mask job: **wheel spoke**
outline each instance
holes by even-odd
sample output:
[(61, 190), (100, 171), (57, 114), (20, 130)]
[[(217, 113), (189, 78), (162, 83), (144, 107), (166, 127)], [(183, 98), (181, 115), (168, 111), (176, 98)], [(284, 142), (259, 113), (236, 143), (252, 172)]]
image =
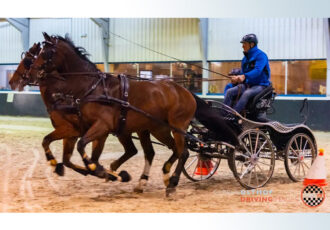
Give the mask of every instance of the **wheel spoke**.
[(249, 151), (244, 143), (243, 142), (243, 146), (247, 153), (251, 156), (252, 154), (253, 153)]
[(263, 162), (262, 161), (258, 161), (258, 163), (260, 163), (264, 165), (266, 165), (270, 167), (271, 167), (271, 165)]
[(192, 172), (191, 177), (194, 178), (194, 175), (196, 171), (198, 164), (199, 163), (197, 163), (194, 170)]
[(248, 134), (249, 138), (250, 148), (251, 154), (249, 155), (251, 155), (253, 151), (252, 146), (251, 136), (249, 132), (249, 136)]
[(256, 148), (257, 150), (259, 136), (259, 132), (257, 132), (256, 143), (255, 144), (255, 148), (253, 154), (256, 153)]
[(303, 149), (303, 153), (304, 153), (306, 146), (308, 142), (307, 138)]
[(249, 164), (246, 168), (244, 172), (241, 174), (240, 179), (241, 179), (247, 174), (250, 169), (251, 164)]
[(264, 146), (267, 142), (267, 140), (265, 140), (265, 141), (259, 149), (257, 153), (256, 152), (257, 157), (259, 153)]
[(296, 175), (296, 172), (299, 164), (296, 165), (296, 166), (293, 174)]
[(295, 155), (299, 156), (299, 152), (298, 154), (295, 149), (293, 149), (290, 145), (290, 149), (294, 152)]
[(265, 174), (262, 168), (257, 164), (255, 165), (258, 167), (262, 174), (263, 176)]
[(186, 172), (191, 166), (198, 158), (197, 157), (191, 161), (188, 165), (189, 166), (185, 167)]
[(297, 142), (297, 139), (295, 137), (294, 141), (296, 145), (296, 148), (299, 149), (299, 146)]
[(303, 161), (302, 160), (302, 165), (303, 163), (308, 170), (309, 170), (309, 168), (307, 164)]
[(204, 162), (204, 163), (206, 166), (208, 174), (206, 175), (209, 175), (210, 171), (210, 169), (207, 161)]

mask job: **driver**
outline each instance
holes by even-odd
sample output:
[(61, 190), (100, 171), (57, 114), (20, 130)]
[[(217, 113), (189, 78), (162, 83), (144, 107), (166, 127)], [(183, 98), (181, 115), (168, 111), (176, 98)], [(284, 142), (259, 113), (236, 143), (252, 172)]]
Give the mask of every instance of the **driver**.
[(226, 105), (231, 106), (235, 98), (236, 98), (239, 93), (241, 96), (233, 108), (239, 113), (244, 109), (249, 99), (253, 97), (259, 93), (265, 88), (271, 84), (270, 79), (270, 70), (268, 58), (266, 54), (257, 47), (258, 40), (255, 34), (247, 34), (241, 40), (243, 51), (244, 56), (242, 60), (240, 74), (232, 77), (231, 83), (236, 86), (229, 88), (226, 92), (224, 102)]

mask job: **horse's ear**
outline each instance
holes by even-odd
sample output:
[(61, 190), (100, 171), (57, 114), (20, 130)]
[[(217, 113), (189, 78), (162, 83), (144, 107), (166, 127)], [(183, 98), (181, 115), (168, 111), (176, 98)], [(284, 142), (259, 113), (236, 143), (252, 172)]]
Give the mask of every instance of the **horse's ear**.
[(51, 39), (51, 38), (46, 32), (42, 32), (43, 35), (46, 41), (50, 41)]
[(35, 45), (37, 45), (37, 52), (38, 54), (41, 49), (41, 43), (39, 42)]

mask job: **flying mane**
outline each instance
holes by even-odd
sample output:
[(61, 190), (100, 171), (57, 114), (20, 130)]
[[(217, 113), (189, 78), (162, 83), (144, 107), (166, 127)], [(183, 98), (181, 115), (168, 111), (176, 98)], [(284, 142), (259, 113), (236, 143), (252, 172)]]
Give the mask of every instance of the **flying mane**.
[(80, 58), (86, 61), (97, 70), (99, 70), (95, 64), (88, 59), (88, 55), (89, 57), (90, 55), (86, 50), (85, 48), (77, 46), (75, 46), (73, 42), (70, 38), (70, 37), (66, 35), (64, 39), (62, 36), (57, 35), (53, 37), (64, 42), (68, 44), (75, 52)]

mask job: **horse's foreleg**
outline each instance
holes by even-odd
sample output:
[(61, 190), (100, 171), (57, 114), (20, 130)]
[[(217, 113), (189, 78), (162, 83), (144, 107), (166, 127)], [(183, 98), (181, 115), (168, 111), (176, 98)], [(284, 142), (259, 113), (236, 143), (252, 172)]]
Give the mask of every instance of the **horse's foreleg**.
[(59, 140), (65, 138), (69, 136), (68, 134), (70, 134), (70, 136), (78, 136), (78, 134), (76, 131), (72, 130), (68, 130), (68, 129), (64, 127), (59, 127), (61, 128), (57, 128), (52, 132), (45, 136), (43, 140), (42, 145), (44, 149), (47, 161), (49, 161), (51, 165), (55, 167), (57, 164), (57, 162), (50, 149), (50, 144), (54, 141)]
[(119, 180), (125, 182), (129, 181), (130, 177), (126, 171), (121, 172), (118, 176), (116, 173), (115, 173), (108, 171), (105, 170), (103, 166), (97, 163), (94, 163), (89, 157), (85, 151), (85, 146), (92, 141), (104, 139), (105, 140), (108, 134), (108, 130), (107, 130), (105, 125), (102, 121), (98, 120), (91, 127), (86, 133), (79, 141), (77, 147), (78, 151), (80, 154), (82, 158), (85, 165), (90, 172), (90, 174), (94, 175), (98, 177), (112, 180)]
[(140, 139), (141, 145), (143, 149), (145, 158), (145, 163), (144, 170), (140, 178), (139, 183), (134, 189), (135, 192), (143, 192), (145, 186), (146, 186), (149, 176), (149, 174), (152, 163), (155, 153), (150, 138), (150, 132), (146, 131), (144, 132), (138, 133), (138, 135)]
[(57, 164), (55, 171), (56, 173), (60, 175), (64, 175), (64, 169), (63, 165), (64, 164), (67, 167), (72, 169), (77, 172), (86, 176), (90, 172), (84, 167), (82, 167), (78, 165), (73, 164), (70, 160), (71, 159), (75, 144), (77, 140), (77, 137), (72, 137), (74, 138), (69, 138), (63, 139), (63, 159), (63, 164), (61, 164)]

